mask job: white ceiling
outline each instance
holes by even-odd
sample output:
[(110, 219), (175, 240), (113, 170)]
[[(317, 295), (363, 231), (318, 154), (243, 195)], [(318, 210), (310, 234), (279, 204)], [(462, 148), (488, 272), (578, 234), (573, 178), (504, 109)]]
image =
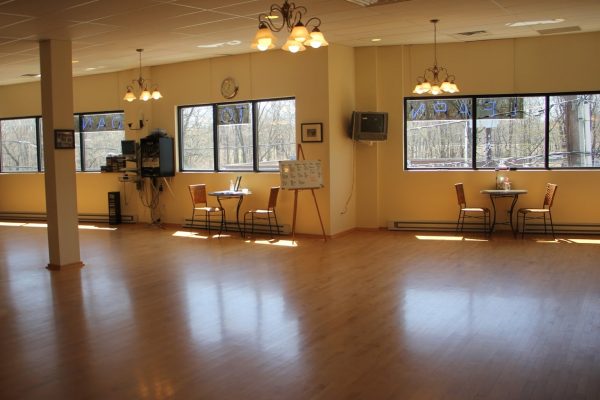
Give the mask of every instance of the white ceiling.
[[(131, 69), (138, 66), (137, 48), (144, 48), (142, 63), (147, 66), (250, 52), (250, 44), (256, 31), (258, 14), (267, 12), (272, 4), (283, 4), (281, 0), (0, 0), (0, 85), (37, 80), (23, 75), (39, 73), (38, 41), (44, 39), (67, 39), (73, 42), (74, 76)], [(438, 43), (537, 36), (553, 32), (539, 32), (546, 29), (583, 32), (600, 31), (600, 0), (422, 0), (378, 1), (385, 4), (368, 7), (357, 4), (365, 0), (295, 0), (296, 4), (308, 7), (308, 17), (317, 16), (322, 20), (321, 30), (329, 42), (354, 47), (429, 43), (433, 42), (433, 27), (429, 20), (438, 18)], [(510, 27), (506, 23), (564, 18), (560, 24)], [(461, 32), (486, 31), (472, 36), (462, 36)], [(374, 38), (381, 38), (379, 43), (370, 42)]]

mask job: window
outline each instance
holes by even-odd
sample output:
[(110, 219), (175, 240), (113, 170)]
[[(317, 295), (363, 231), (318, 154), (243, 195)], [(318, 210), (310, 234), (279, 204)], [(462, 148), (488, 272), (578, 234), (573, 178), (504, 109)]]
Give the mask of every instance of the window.
[(600, 167), (600, 93), (569, 93), (546, 95), (474, 96), (439, 98), (405, 98), (405, 168), (410, 169), (453, 169), (468, 168), (479, 169), (505, 167), (524, 169), (563, 168), (581, 168)]
[(193, 107), (183, 107), (179, 109), (179, 128), (180, 132), (185, 132), (185, 135), (181, 135), (182, 140), (180, 141), (181, 165), (181, 170), (214, 170), (214, 164), (213, 106), (195, 106)]
[[(123, 112), (108, 112), (106, 113), (90, 113), (74, 115), (74, 123), (76, 146), (75, 153), (76, 171), (99, 171), (101, 165), (105, 164), (107, 154), (121, 154), (121, 142), (125, 137), (125, 132), (123, 128)], [(43, 122), (41, 117), (32, 117), (28, 118), (8, 119), (0, 120), (0, 142), (2, 149), (0, 156), (0, 172), (35, 172), (44, 170), (43, 159), (43, 139), (42, 130)]]
[(537, 96), (530, 97), (520, 96), (518, 97), (503, 97), (477, 98), (476, 103), (477, 148), (476, 155), (478, 168), (494, 168), (498, 167), (523, 168), (544, 168), (545, 164), (545, 98)]
[(256, 103), (257, 115), (257, 155), (259, 170), (265, 170), (279, 171), (278, 160), (287, 160), (295, 158), (296, 147), (295, 124), (295, 100), (289, 100), (269, 101), (261, 101)]
[(253, 170), (253, 125), (251, 107), (252, 103), (231, 103), (233, 104), (217, 105), (217, 128), (218, 158), (218, 170), (225, 171), (231, 170), (236, 171)]
[(573, 94), (571, 95), (550, 96), (549, 106), (550, 110), (549, 115), (549, 166), (553, 168), (600, 167), (600, 94)]
[(12, 119), (0, 120), (0, 140), (2, 147), (0, 157), (0, 171), (5, 172), (37, 172), (39, 167), (38, 137), (37, 120), (34, 116), (33, 118)]
[(77, 165), (84, 171), (100, 171), (100, 166), (106, 164), (106, 157), (109, 155), (116, 155), (121, 153), (121, 140), (125, 140), (125, 133), (123, 129), (123, 113), (119, 112), (114, 112), (110, 113), (86, 114), (78, 114), (78, 126), (76, 140), (79, 139), (80, 146), (76, 146), (80, 151)]
[(406, 153), (407, 167), (412, 168), (469, 168), (472, 164), (472, 102), (471, 98), (459, 99), (412, 100), (407, 103), (406, 114)]
[(178, 110), (178, 118), (180, 141), (180, 166), (183, 171), (278, 171), (278, 161), (295, 158), (296, 145), (295, 118), (295, 99), (278, 99), (233, 103), (192, 106), (181, 106)]

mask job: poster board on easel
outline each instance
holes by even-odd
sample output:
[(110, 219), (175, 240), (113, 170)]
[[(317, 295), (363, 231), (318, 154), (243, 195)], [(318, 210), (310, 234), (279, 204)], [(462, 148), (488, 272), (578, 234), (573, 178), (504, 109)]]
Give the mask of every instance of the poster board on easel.
[(317, 189), (323, 187), (323, 179), (321, 161), (319, 160), (286, 160), (284, 161), (279, 161), (279, 165), (281, 182), (280, 184), (282, 189), (294, 190), (301, 189)]

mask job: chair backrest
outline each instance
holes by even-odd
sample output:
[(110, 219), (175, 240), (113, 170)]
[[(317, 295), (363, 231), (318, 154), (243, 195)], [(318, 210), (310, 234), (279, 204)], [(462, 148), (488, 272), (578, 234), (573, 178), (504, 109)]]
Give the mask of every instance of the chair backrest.
[(549, 210), (552, 206), (555, 195), (556, 194), (557, 186), (556, 184), (548, 183), (546, 185), (546, 190), (544, 198), (543, 208), (548, 208)]
[(199, 204), (206, 206), (207, 202), (206, 185), (204, 184), (195, 184), (193, 185), (189, 185), (189, 189), (192, 200), (192, 201), (194, 205)]
[(271, 187), (270, 192), (268, 205), (268, 209), (270, 210), (274, 210), (276, 206), (278, 195), (280, 188), (281, 187)]
[(455, 186), (457, 197), (458, 204), (460, 208), (465, 208), (466, 206), (466, 201), (464, 191), (463, 183), (456, 183)]

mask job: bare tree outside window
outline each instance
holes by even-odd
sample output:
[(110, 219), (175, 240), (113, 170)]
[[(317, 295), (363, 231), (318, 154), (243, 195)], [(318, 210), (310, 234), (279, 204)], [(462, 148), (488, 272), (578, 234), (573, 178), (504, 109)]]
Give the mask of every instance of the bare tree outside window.
[(295, 100), (279, 100), (277, 101), (266, 101), (257, 103), (258, 145), (257, 144), (259, 169), (275, 171), (279, 169), (278, 161), (296, 159)]
[(214, 155), (213, 106), (195, 106), (181, 108), (179, 117), (180, 123), (180, 128), (182, 133), (181, 138), (182, 166), (184, 170), (214, 170)]
[(550, 96), (550, 117), (549, 140), (550, 151), (549, 166), (555, 168), (594, 167), (600, 166), (600, 94), (575, 94), (571, 95)]
[(0, 120), (0, 141), (2, 145), (2, 149), (0, 157), (1, 162), (0, 171), (5, 172), (38, 172), (38, 150), (36, 124), (36, 118), (25, 118), (23, 119)]
[[(283, 160), (295, 159), (296, 143), (295, 99), (279, 99), (260, 101), (179, 107), (180, 151), (182, 170), (259, 171), (278, 171), (278, 161)], [(214, 156), (216, 146), (218, 153), (218, 162), (216, 166)]]
[(478, 98), (476, 104), (477, 136), (476, 164), (478, 168), (495, 168), (504, 166), (518, 168), (545, 168), (545, 96), (524, 96), (522, 97), (500, 97)]
[(423, 168), (470, 168), (472, 164), (472, 142), (473, 138), (472, 127), (472, 102), (470, 98), (460, 99), (438, 99), (408, 100), (406, 107), (406, 147), (407, 167), (416, 169)]

